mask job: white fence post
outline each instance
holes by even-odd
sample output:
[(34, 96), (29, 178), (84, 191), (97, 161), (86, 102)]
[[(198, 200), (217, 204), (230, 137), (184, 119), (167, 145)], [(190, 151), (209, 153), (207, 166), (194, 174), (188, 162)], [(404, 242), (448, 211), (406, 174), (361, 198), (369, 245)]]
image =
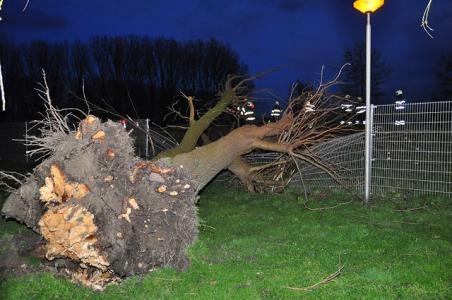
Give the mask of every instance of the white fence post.
[(149, 158), (149, 133), (150, 129), (149, 124), (149, 118), (146, 118), (146, 127), (145, 144), (145, 157), (147, 161)]
[(29, 122), (25, 121), (25, 152), (26, 164), (30, 163), (29, 162), (28, 147), (28, 123)]

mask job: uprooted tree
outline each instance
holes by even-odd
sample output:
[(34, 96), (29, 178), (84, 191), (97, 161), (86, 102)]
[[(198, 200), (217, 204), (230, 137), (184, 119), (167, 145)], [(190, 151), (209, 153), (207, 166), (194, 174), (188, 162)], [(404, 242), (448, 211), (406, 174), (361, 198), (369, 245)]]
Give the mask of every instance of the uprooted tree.
[[(2, 210), (3, 214), (24, 223), (42, 236), (44, 241), (41, 246), (46, 258), (51, 261), (56, 258), (70, 260), (73, 264), (70, 272), (73, 279), (98, 289), (116, 278), (145, 273), (164, 266), (171, 266), (182, 271), (188, 267), (186, 248), (196, 241), (198, 225), (196, 211), (197, 193), (217, 174), (226, 168), (233, 172), (250, 191), (261, 191), (270, 186), (285, 187), (299, 167), (300, 162), (311, 164), (321, 169), (339, 182), (339, 178), (331, 166), (308, 151), (310, 146), (328, 139), (343, 131), (344, 127), (338, 121), (342, 117), (337, 97), (326, 95), (326, 91), (337, 79), (322, 84), (315, 90), (311, 89), (290, 99), (287, 110), (279, 121), (258, 126), (246, 125), (238, 128), (221, 138), (200, 147), (195, 147), (201, 136), (217, 117), (226, 112), (228, 108), (243, 101), (242, 89), (251, 78), (230, 77), (215, 106), (197, 120), (192, 97), (186, 97), (190, 108), (188, 129), (179, 146), (162, 153), (151, 161), (145, 161), (135, 156), (131, 138), (119, 123), (109, 121), (103, 122), (92, 115), (85, 115), (76, 128), (71, 128), (68, 121), (76, 114), (56, 109), (52, 104), (49, 90), (44, 77), (41, 94), (46, 106), (41, 134), (28, 140), (34, 154), (47, 157), (27, 176), (17, 176), (3, 172), (4, 184), (10, 179), (20, 183), (20, 187), (11, 193)], [(256, 149), (281, 153), (272, 163), (257, 166), (250, 165), (242, 156)]]

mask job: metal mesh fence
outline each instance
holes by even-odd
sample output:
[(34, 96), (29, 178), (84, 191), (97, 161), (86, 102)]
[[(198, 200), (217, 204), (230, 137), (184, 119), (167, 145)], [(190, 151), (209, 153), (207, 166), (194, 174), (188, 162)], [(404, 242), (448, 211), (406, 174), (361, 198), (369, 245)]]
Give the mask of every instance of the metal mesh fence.
[[(358, 133), (333, 139), (327, 142), (314, 146), (309, 149), (309, 153), (313, 156), (317, 157), (327, 165), (332, 166), (340, 177), (343, 184), (350, 188), (361, 192), (364, 188), (364, 143), (365, 137), (363, 131)], [(299, 160), (298, 164), (300, 168), (300, 172), (295, 173), (291, 181), (292, 185), (300, 186), (304, 189), (308, 191), (318, 188), (337, 188), (338, 184), (329, 176), (325, 172), (318, 168)], [(252, 152), (246, 156), (247, 161), (254, 165), (262, 165), (267, 164), (279, 157), (280, 153), (270, 153)]]
[[(365, 136), (363, 131), (358, 133), (333, 139), (327, 142), (315, 146), (309, 149), (310, 153), (319, 158), (328, 165), (333, 167), (341, 181), (346, 186), (359, 192), (364, 192), (364, 158)], [(337, 188), (338, 184), (329, 176), (323, 171), (311, 165), (300, 162), (302, 167), (300, 174), (296, 174), (293, 183), (300, 184), (306, 189), (310, 190), (314, 188)]]
[(388, 191), (400, 191), (413, 194), (438, 194), (452, 196), (452, 102), (431, 102), (429, 103), (418, 103), (406, 104), (403, 108), (395, 105), (382, 105), (374, 108), (373, 129), (374, 134), (373, 141), (372, 186), (372, 193), (384, 193)]
[[(438, 195), (452, 197), (452, 102), (408, 103), (402, 107), (398, 105), (382, 105), (374, 108), (373, 114), (372, 161), (372, 180), (371, 193), (376, 194), (382, 194), (396, 192), (413, 195)], [(356, 134), (336, 138), (324, 143), (315, 146), (309, 149), (310, 153), (320, 158), (325, 162), (335, 168), (340, 178), (345, 185), (361, 193), (364, 191), (364, 159), (365, 137), (364, 131)], [(307, 190), (311, 190), (315, 188), (338, 188), (337, 183), (330, 178), (325, 172), (315, 167), (300, 162), (301, 170), (292, 180), (292, 184), (301, 185)], [(253, 153), (248, 156), (248, 160), (257, 165), (270, 162), (278, 154), (267, 154)]]

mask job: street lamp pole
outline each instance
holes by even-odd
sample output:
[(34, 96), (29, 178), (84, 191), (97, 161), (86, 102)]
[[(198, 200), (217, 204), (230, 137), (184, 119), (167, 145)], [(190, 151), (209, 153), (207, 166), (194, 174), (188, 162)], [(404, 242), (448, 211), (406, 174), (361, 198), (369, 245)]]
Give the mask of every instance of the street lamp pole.
[(358, 0), (353, 3), (354, 8), (365, 14), (367, 18), (366, 31), (366, 112), (365, 135), (365, 202), (369, 203), (370, 196), (371, 182), (372, 147), (372, 117), (371, 94), (371, 24), (370, 22), (371, 14), (381, 7), (384, 3), (384, 0)]
[(372, 145), (371, 136), (372, 132), (371, 107), (371, 46), (371, 25), (370, 21), (371, 13), (367, 11), (366, 38), (366, 113), (365, 136), (365, 202), (369, 203), (370, 194), (371, 178), (372, 152)]

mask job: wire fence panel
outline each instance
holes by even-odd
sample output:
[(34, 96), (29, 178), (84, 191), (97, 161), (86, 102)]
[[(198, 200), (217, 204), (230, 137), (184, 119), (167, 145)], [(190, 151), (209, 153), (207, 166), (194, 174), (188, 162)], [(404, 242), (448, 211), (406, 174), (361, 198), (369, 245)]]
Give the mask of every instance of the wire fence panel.
[(452, 196), (452, 102), (430, 102), (428, 103), (417, 103), (407, 104), (402, 107), (395, 105), (383, 105), (376, 107), (374, 111), (373, 132), (372, 192), (376, 194), (385, 193), (389, 191), (395, 191), (417, 195), (422, 194), (432, 194)]
[[(358, 133), (333, 139), (327, 142), (314, 146), (309, 150), (310, 154), (318, 158), (327, 165), (331, 166), (335, 171), (342, 184), (349, 188), (360, 192), (364, 192), (364, 158), (365, 136), (363, 131)], [(300, 161), (301, 168), (301, 172), (296, 174), (292, 182), (303, 186), (308, 191), (314, 188), (339, 188), (338, 183), (323, 171), (317, 167), (304, 163)]]
[[(361, 192), (364, 190), (364, 132), (359, 133), (337, 138), (315, 146), (309, 149), (309, 154), (317, 158), (325, 164), (332, 167), (337, 174), (343, 184), (348, 188)], [(320, 169), (298, 159), (297, 163), (301, 171), (294, 173), (290, 183), (292, 185), (299, 186), (308, 191), (319, 188), (338, 188), (338, 183)], [(271, 152), (253, 151), (244, 157), (251, 165), (256, 166), (265, 165), (271, 163), (281, 156), (281, 153)]]
[[(371, 188), (372, 195), (396, 192), (412, 195), (439, 195), (452, 198), (452, 102), (439, 102), (415, 103), (402, 105), (382, 105), (374, 107), (373, 122)], [(336, 170), (338, 176), (344, 185), (361, 193), (364, 193), (364, 149), (365, 137), (364, 132), (336, 138), (324, 143), (312, 147), (309, 152)], [(296, 174), (292, 180), (292, 184), (299, 185), (308, 191), (317, 188), (339, 188), (340, 186), (328, 175), (324, 171), (299, 161), (301, 172)], [(246, 157), (254, 165), (265, 164), (276, 158), (278, 154), (270, 154), (252, 153)]]

